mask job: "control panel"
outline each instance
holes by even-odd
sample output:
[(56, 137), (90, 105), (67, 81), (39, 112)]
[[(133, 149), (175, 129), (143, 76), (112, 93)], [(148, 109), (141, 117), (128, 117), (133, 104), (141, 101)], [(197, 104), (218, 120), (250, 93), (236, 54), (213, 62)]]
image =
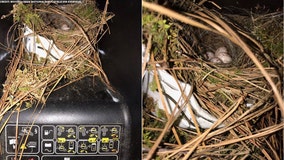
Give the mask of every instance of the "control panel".
[[(130, 141), (129, 139), (131, 131), (130, 126), (130, 115), (127, 106), (117, 94), (108, 90), (98, 81), (94, 87), (93, 79), (86, 78), (74, 83), (67, 87), (52, 93), (48, 100), (43, 107), (34, 107), (26, 108), (19, 112), (11, 112), (5, 115), (2, 122), (0, 122), (0, 126), (7, 121), (3, 130), (0, 134), (0, 160), (125, 160), (129, 159)], [(113, 97), (119, 99), (114, 101)]]
[(8, 124), (5, 128), (5, 148), (7, 155), (6, 160), (14, 160), (15, 155), (16, 151), (24, 158), (21, 159), (34, 160), (40, 160), (39, 154), (43, 160), (53, 159), (67, 160), (78, 159), (82, 154), (84, 158), (88, 154), (90, 159), (92, 157), (111, 159), (115, 160), (118, 159), (117, 154), (119, 152), (121, 127), (120, 125), (35, 125), (22, 125)]

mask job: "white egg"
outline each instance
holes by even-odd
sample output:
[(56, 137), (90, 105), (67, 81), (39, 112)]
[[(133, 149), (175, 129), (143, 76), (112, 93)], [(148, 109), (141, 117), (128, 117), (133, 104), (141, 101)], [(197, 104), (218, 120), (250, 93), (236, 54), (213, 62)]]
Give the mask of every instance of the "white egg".
[(226, 52), (227, 54), (227, 48), (225, 47), (220, 47), (216, 50), (215, 54), (218, 52)]
[(215, 57), (219, 58), (223, 63), (230, 63), (232, 60), (231, 56), (228, 54), (226, 47), (219, 47), (216, 51), (215, 53)]
[(211, 62), (217, 64), (221, 64), (222, 62), (222, 60), (217, 57), (212, 57), (214, 58), (210, 59)]
[(61, 27), (61, 30), (66, 31), (70, 30), (70, 28), (67, 24), (63, 24)]
[(210, 60), (215, 57), (214, 53), (209, 51), (207, 51), (205, 55), (205, 58), (208, 60)]

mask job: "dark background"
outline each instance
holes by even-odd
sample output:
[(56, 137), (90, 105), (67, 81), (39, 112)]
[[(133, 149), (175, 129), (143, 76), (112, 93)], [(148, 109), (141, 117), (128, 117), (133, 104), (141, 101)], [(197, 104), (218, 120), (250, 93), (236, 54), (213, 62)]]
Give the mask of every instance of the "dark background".
[[(222, 7), (224, 11), (228, 12), (232, 11), (234, 14), (234, 8), (238, 8), (243, 9), (257, 13), (263, 13), (279, 11), (283, 11), (283, 0), (232, 0), (234, 1), (226, 0), (211, 0), (221, 7)], [(206, 5), (209, 7), (213, 7), (212, 3), (206, 2)]]
[[(0, 55), (2, 55), (6, 53), (8, 51), (6, 50), (7, 44), (7, 36), (6, 36), (8, 32), (10, 27), (12, 26), (13, 22), (12, 17), (1, 19), (1, 16), (4, 15), (8, 14), (12, 8), (12, 4), (4, 4), (0, 3), (1, 8), (0, 11)], [(4, 68), (6, 68), (8, 64), (8, 61), (4, 61), (8, 58), (4, 58), (0, 64), (0, 92), (3, 86), (1, 85), (4, 83), (5, 79), (5, 75), (6, 73)], [(0, 95), (2, 95), (1, 92)]]

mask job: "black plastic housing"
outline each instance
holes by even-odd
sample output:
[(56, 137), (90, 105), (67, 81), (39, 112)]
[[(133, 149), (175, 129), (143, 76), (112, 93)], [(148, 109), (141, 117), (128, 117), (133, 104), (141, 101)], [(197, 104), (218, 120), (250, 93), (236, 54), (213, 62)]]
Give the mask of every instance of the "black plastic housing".
[[(16, 112), (9, 118), (10, 114), (8, 112), (2, 122), (8, 119), (8, 122), (0, 137), (2, 155), (0, 159), (9, 160), (15, 155), (15, 151), (18, 147), (18, 155), (24, 150), (22, 159), (37, 160), (50, 160), (54, 159), (71, 160), (89, 160), (104, 159), (108, 160), (129, 159), (130, 141), (129, 137), (131, 133), (130, 122), (130, 114), (127, 106), (123, 101), (119, 94), (111, 91), (97, 78), (87, 77), (70, 85), (52, 93), (46, 104), (32, 107), (28, 109), (23, 109), (20, 113)], [(115, 98), (118, 103), (112, 100)], [(86, 144), (88, 148), (83, 148)], [(26, 142), (23, 141), (28, 137)], [(15, 144), (16, 140), (19, 144)], [(65, 150), (61, 148), (63, 145)], [(91, 149), (92, 145), (95, 149)], [(65, 141), (62, 144), (61, 140)]]

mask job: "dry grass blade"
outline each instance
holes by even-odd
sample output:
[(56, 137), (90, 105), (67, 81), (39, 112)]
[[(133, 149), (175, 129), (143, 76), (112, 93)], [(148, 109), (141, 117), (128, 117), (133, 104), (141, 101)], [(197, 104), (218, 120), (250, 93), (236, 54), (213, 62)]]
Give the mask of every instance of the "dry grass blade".
[(222, 143), (211, 145), (210, 145), (205, 146), (209, 148), (214, 147), (218, 147), (226, 145), (231, 144), (242, 141), (246, 140), (251, 139), (257, 138), (269, 135), (270, 134), (283, 129), (284, 125), (284, 124), (277, 124), (279, 125), (271, 126), (262, 131), (258, 131), (260, 132), (249, 136), (248, 136), (241, 138), (233, 139), (221, 142)]
[(236, 110), (239, 105), (243, 100), (243, 98), (240, 98), (237, 104), (233, 105), (235, 106), (229, 110), (228, 111), (223, 117), (216, 122), (207, 130), (201, 135), (197, 137), (197, 138), (190, 142), (184, 145), (180, 148), (168, 156), (168, 158), (169, 158), (174, 155), (181, 151), (186, 150), (187, 150), (187, 146), (189, 150), (183, 159), (184, 160), (188, 159), (189, 157), (194, 151), (198, 146), (206, 137), (211, 131), (213, 129), (219, 125), (226, 119)]
[(193, 25), (194, 26), (204, 29), (212, 31), (215, 31), (210, 28), (196, 21), (190, 19), (185, 16), (178, 14), (175, 12), (159, 5), (152, 3), (147, 2), (143, 0), (142, 2), (142, 6), (157, 12), (161, 14), (166, 15), (168, 16), (176, 19)]
[(142, 66), (142, 70), (141, 74), (142, 72), (142, 78), (145, 73), (146, 65), (147, 65), (148, 57), (150, 57), (149, 53), (150, 55), (150, 53), (152, 42), (152, 35), (150, 35), (148, 39), (147, 45), (145, 51), (145, 55), (141, 58), (143, 58), (142, 63), (143, 61)]
[[(174, 114), (170, 114), (166, 106), (166, 103), (164, 95), (162, 93), (162, 89), (159, 81), (159, 77), (158, 77), (156, 65), (153, 63), (152, 65), (154, 73), (155, 80), (156, 82), (160, 97), (161, 97), (162, 103), (163, 104), (167, 119), (167, 122), (163, 130), (160, 134), (158, 138), (155, 142), (151, 149), (150, 150), (146, 159), (151, 159), (151, 158), (155, 152), (158, 147), (159, 144), (161, 143), (162, 139), (168, 130), (171, 128), (174, 134), (177, 140), (180, 141), (177, 134), (176, 135), (176, 130), (173, 126), (172, 129), (171, 127), (174, 121), (175, 121), (175, 117)], [(153, 55), (151, 58), (151, 61), (153, 61)]]

